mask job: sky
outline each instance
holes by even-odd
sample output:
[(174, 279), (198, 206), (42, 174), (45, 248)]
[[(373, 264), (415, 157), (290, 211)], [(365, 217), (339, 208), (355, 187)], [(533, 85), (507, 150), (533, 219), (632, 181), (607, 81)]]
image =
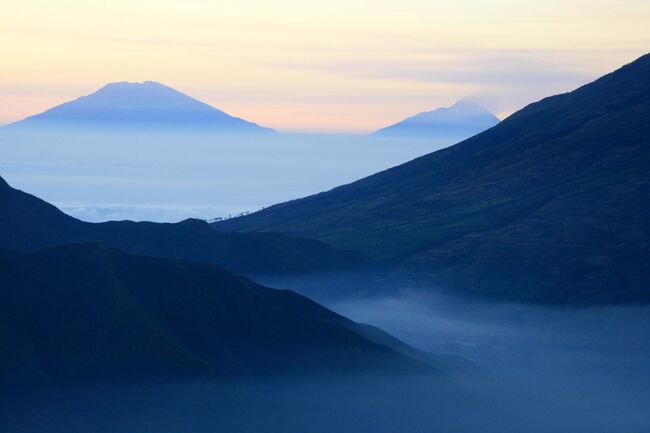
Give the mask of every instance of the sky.
[(460, 97), (473, 96), (502, 118), (528, 103), (548, 95), (568, 91), (637, 58), (650, 48), (650, 2), (646, 0), (605, 1), (599, 0), (526, 1), (518, 0), (413, 0), (389, 1), (331, 0), (320, 2), (286, 0), (221, 2), (210, 0), (102, 0), (0, 0), (0, 124), (5, 124), (98, 89), (107, 82), (152, 80), (162, 82), (227, 112), (282, 131), (313, 132), (366, 133), (416, 113), (451, 104)]

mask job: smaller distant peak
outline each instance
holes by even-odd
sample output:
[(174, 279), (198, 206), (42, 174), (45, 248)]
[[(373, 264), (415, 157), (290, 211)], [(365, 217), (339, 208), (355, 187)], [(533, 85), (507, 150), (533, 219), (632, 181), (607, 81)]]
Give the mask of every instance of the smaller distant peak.
[(478, 98), (469, 96), (471, 97), (466, 97), (459, 100), (454, 104), (447, 109), (451, 112), (456, 113), (464, 115), (473, 116), (490, 116), (498, 121), (498, 118), (488, 109), (482, 104)]
[(473, 97), (469, 96), (471, 97), (464, 97), (455, 102), (452, 106), (448, 107), (451, 108), (461, 108), (468, 107), (484, 109), (486, 108), (481, 104), (477, 98)]

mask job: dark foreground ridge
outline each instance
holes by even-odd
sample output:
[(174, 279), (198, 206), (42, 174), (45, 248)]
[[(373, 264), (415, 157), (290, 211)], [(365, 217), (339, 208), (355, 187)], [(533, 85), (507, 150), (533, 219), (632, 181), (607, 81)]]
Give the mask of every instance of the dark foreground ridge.
[(122, 221), (99, 223), (86, 223), (65, 214), (55, 207), (31, 195), (12, 188), (0, 177), (0, 248), (17, 251), (29, 252), (52, 246), (75, 242), (101, 241), (115, 246), (127, 252), (152, 256), (170, 257), (215, 263), (235, 272), (247, 274), (274, 274), (314, 272), (368, 266), (372, 262), (360, 253), (338, 251), (319, 241), (277, 234), (262, 233), (253, 235), (221, 232), (214, 230), (204, 221), (191, 219), (176, 224)]
[[(292, 429), (291, 416), (311, 423), (311, 419), (293, 407), (311, 398), (322, 417), (331, 406), (326, 400), (337, 396), (351, 404), (357, 399), (367, 397), (368, 386), (386, 393), (399, 383), (403, 392), (423, 392), (425, 398), (439, 400), (461, 390), (447, 374), (436, 368), (434, 357), (421, 360), (405, 355), (406, 350), (416, 351), (377, 330), (373, 332), (293, 292), (266, 288), (211, 264), (129, 255), (99, 242), (61, 246), (34, 253), (0, 252), (0, 404), (0, 422), (3, 432), (81, 432), (138, 431), (151, 428), (163, 433), (184, 431), (182, 426), (193, 425), (192, 431), (260, 431), (257, 423), (272, 431)], [(382, 404), (393, 405), (393, 397), (385, 397)], [(328, 431), (326, 424), (310, 431)], [(329, 397), (321, 398), (326, 386)]]
[(265, 288), (211, 264), (129, 255), (99, 242), (67, 245), (28, 254), (3, 251), (0, 256), (0, 279), (2, 283), (2, 324), (5, 331), (2, 347), (4, 361), (16, 367), (39, 369), (22, 377), (3, 369), (3, 380), (31, 380), (42, 376), (57, 384), (161, 380), (238, 377), (248, 375), (283, 373), (297, 374), (307, 371), (418, 371), (435, 371), (423, 363), (406, 357), (387, 347), (371, 342), (354, 331), (358, 325), (291, 291)]
[(650, 54), (568, 94), (546, 98), (519, 111), (491, 129), (458, 144), (331, 191), (274, 206), (247, 216), (215, 224), (216, 229), (243, 232), (277, 232), (323, 240), (336, 248), (351, 249), (394, 264), (392, 277), (396, 281), (413, 281), (450, 290), (458, 294), (543, 303), (572, 303), (650, 302), (650, 168)]

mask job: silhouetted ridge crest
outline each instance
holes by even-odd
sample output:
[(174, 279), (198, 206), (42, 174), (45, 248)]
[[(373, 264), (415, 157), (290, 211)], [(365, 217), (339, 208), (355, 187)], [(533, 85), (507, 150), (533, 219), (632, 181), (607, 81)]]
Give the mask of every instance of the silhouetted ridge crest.
[(226, 233), (215, 230), (205, 221), (197, 219), (188, 219), (178, 223), (163, 223), (120, 221), (101, 223), (86, 223), (65, 214), (55, 207), (33, 196), (15, 189), (0, 180), (0, 248), (19, 251), (34, 251), (47, 247), (74, 242), (99, 241), (113, 245), (126, 252), (145, 255), (177, 258), (216, 263), (236, 272), (249, 275), (297, 273), (331, 271), (370, 266), (373, 262), (362, 254), (345, 251), (338, 251), (319, 241), (269, 233), (247, 234)]
[[(0, 290), (3, 300), (0, 311), (2, 325), (18, 331), (14, 343), (34, 350), (26, 352), (15, 351), (0, 338), (3, 357), (23, 357), (22, 364), (42, 366), (52, 381), (60, 386), (100, 383), (122, 384), (193, 379), (216, 379), (284, 374), (297, 375), (307, 372), (383, 371), (398, 374), (413, 372), (435, 373), (436, 369), (363, 337), (355, 331), (358, 325), (293, 292), (265, 288), (214, 265), (180, 260), (129, 255), (103, 243), (91, 242), (64, 245), (28, 254), (0, 251)], [(9, 378), (15, 371), (1, 371), (0, 376), (0, 395)]]

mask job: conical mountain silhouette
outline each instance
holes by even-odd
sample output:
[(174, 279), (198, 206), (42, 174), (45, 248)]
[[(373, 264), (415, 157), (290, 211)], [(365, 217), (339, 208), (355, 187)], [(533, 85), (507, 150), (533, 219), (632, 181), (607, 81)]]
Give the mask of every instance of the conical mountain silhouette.
[(64, 128), (69, 129), (82, 128), (118, 128), (134, 129), (145, 128), (151, 130), (187, 129), (206, 130), (224, 133), (270, 133), (274, 131), (228, 114), (163, 84), (151, 81), (140, 83), (120, 82), (108, 84), (92, 94), (67, 102), (8, 126), (13, 129)]
[(456, 138), (461, 139), (469, 137), (492, 127), (499, 123), (499, 119), (480, 105), (469, 98), (460, 100), (450, 107), (439, 108), (432, 111), (420, 113), (390, 126), (381, 129), (370, 135), (376, 137), (409, 138)]

